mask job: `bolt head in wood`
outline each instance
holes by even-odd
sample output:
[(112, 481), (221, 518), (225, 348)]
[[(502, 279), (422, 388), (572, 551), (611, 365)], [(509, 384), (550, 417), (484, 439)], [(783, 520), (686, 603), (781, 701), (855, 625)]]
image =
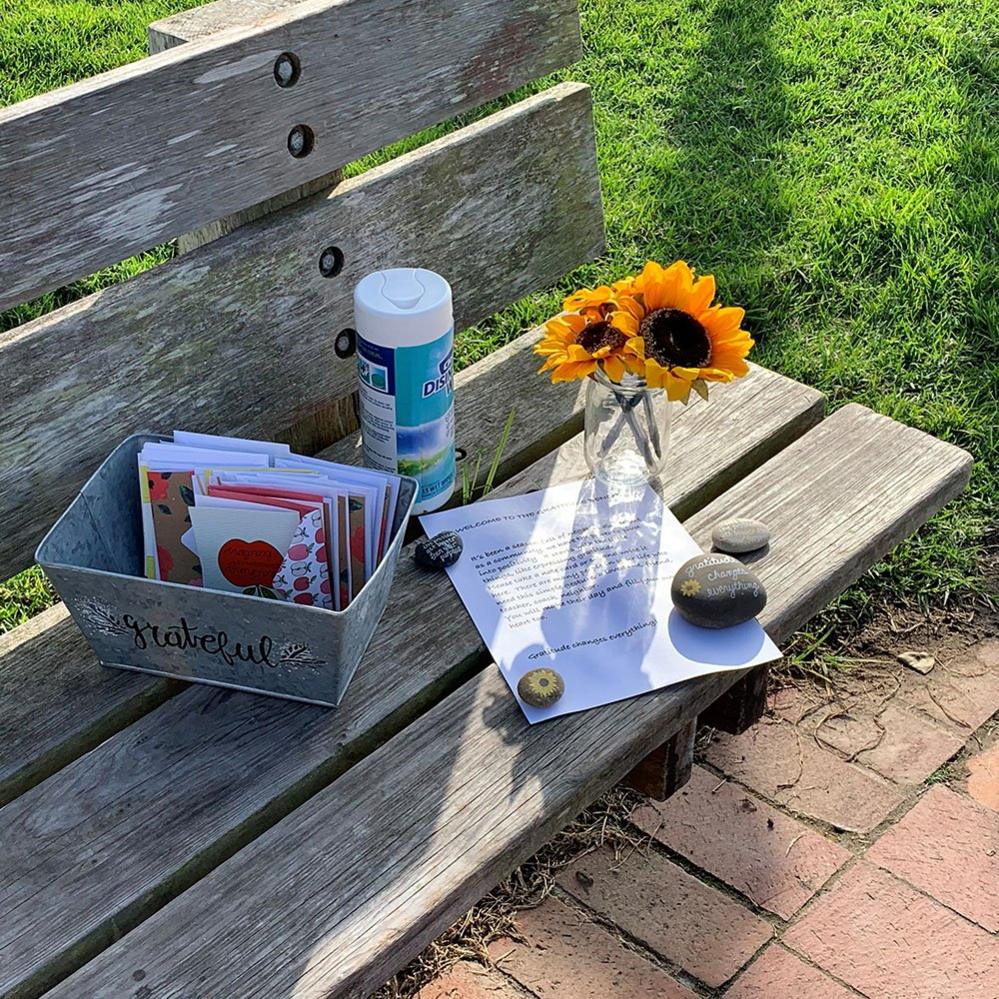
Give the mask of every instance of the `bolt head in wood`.
[(314, 133), (310, 127), (304, 124), (294, 125), (289, 133), (287, 143), (289, 153), (296, 158), (302, 158), (306, 156), (312, 151), (314, 144)]
[(322, 251), (319, 262), (319, 267), (321, 274), (325, 277), (333, 277), (339, 274), (343, 267), (344, 261), (344, 255), (341, 249), (336, 246), (329, 246)]
[(279, 87), (286, 88), (293, 86), (298, 80), (300, 73), (300, 63), (297, 57), (293, 53), (285, 52), (278, 56), (274, 66), (274, 78)]
[(349, 328), (345, 328), (338, 333), (334, 342), (334, 351), (337, 357), (344, 359), (354, 355), (356, 351), (356, 331)]

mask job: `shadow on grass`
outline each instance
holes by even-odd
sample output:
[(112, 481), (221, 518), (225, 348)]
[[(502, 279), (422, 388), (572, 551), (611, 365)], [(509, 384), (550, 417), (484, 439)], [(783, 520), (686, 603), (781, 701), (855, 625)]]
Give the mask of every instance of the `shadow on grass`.
[(635, 242), (647, 246), (663, 246), (665, 256), (686, 258), (697, 269), (717, 275), (721, 300), (748, 305), (747, 326), (760, 339), (776, 324), (770, 320), (781, 311), (766, 277), (772, 248), (782, 237), (788, 218), (781, 201), (776, 165), (780, 157), (780, 143), (790, 127), (780, 81), (780, 64), (773, 43), (774, 0), (720, 0), (712, 12), (707, 37), (677, 89), (680, 103), (659, 108), (666, 120), (664, 139), (676, 148), (674, 156), (656, 163), (650, 178), (649, 190), (656, 231), (635, 234)]

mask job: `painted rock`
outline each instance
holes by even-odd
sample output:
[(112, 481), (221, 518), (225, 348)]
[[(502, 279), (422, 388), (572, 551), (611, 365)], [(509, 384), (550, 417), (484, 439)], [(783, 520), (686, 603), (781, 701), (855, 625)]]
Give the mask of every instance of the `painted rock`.
[(455, 532), (442, 532), (431, 538), (425, 538), (417, 544), (414, 553), (414, 557), (417, 562), (427, 568), (438, 570), (444, 569), (454, 564), (462, 553), (463, 545), (460, 537)]
[(691, 624), (707, 628), (724, 628), (740, 624), (757, 616), (766, 605), (767, 596), (765, 588), (755, 573), (735, 558), (725, 554), (709, 553), (694, 557), (682, 565), (674, 577), (671, 592), (675, 610)]
[(517, 690), (520, 697), (526, 704), (540, 708), (549, 707), (558, 701), (564, 693), (565, 689), (564, 682), (560, 674), (549, 668), (538, 668), (530, 671), (522, 676), (517, 685)]
[(714, 547), (724, 552), (735, 554), (750, 552), (762, 548), (769, 542), (770, 532), (766, 525), (757, 520), (746, 518), (734, 518), (722, 522), (713, 527), (712, 540)]

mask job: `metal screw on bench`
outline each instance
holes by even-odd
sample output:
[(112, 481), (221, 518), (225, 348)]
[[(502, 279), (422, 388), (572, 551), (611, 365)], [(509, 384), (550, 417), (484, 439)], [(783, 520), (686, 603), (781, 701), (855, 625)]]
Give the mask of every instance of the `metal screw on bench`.
[(342, 270), (344, 263), (344, 255), (341, 249), (336, 246), (329, 246), (322, 251), (319, 262), (319, 267), (321, 274), (325, 277), (333, 277), (338, 275)]
[(274, 77), (278, 87), (289, 88), (298, 81), (301, 69), (298, 57), (289, 52), (285, 52), (278, 56), (274, 66)]
[(349, 328), (345, 328), (338, 333), (334, 342), (334, 351), (337, 357), (344, 359), (348, 358), (354, 355), (356, 351), (356, 330)]
[(314, 144), (314, 132), (308, 125), (298, 124), (293, 127), (289, 133), (287, 144), (290, 154), (296, 158), (302, 158), (306, 156), (312, 151)]

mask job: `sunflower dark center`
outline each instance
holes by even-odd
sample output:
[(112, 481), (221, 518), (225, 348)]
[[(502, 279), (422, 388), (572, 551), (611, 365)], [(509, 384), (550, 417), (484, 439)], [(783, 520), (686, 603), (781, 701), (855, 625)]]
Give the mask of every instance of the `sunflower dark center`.
[(702, 367), (710, 361), (711, 343), (707, 333), (701, 323), (691, 315), (679, 309), (663, 308), (650, 313), (641, 321), (640, 334), (644, 340), (646, 356), (655, 359), (662, 367)]
[(590, 355), (602, 348), (609, 347), (616, 350), (623, 346), (626, 341), (626, 336), (609, 322), (601, 321), (587, 326), (578, 336), (577, 341)]

